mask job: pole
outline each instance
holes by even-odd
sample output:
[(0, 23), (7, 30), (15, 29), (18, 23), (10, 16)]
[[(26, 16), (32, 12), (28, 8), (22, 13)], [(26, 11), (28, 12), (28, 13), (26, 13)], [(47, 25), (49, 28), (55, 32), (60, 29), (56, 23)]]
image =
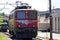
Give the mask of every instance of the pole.
[(49, 0), (49, 7), (50, 19), (50, 40), (54, 40), (52, 38), (52, 19), (51, 12), (52, 14), (51, 7), (51, 0)]

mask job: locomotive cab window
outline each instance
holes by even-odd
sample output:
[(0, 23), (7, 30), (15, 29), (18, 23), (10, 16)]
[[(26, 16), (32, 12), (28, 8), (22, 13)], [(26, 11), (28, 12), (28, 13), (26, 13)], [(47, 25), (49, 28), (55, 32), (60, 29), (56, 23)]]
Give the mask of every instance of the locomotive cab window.
[(17, 18), (25, 18), (25, 12), (17, 12)]
[(28, 14), (28, 18), (37, 18), (37, 17), (36, 14), (37, 16), (36, 12), (32, 11), (31, 10)]

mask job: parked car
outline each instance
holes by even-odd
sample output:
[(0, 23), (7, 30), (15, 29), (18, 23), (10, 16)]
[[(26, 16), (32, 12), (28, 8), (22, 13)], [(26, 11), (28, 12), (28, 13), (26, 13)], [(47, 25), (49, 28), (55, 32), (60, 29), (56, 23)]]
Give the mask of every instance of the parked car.
[(2, 22), (4, 23), (1, 23), (0, 27), (1, 25), (1, 31), (5, 31), (6, 32), (8, 28), (8, 23), (6, 22)]

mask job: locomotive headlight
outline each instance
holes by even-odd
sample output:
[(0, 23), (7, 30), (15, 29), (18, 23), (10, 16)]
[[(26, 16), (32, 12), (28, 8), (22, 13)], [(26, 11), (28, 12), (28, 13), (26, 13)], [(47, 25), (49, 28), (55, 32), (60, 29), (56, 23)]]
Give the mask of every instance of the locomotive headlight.
[(17, 26), (20, 27), (20, 25)]
[(32, 26), (35, 27), (35, 25)]

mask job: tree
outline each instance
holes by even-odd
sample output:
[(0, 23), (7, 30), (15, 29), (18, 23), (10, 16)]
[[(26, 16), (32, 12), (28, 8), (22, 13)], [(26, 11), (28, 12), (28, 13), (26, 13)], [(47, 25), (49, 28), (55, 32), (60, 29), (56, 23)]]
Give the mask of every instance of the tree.
[(0, 13), (0, 25), (3, 21), (2, 19), (3, 17), (4, 16), (6, 15), (4, 13)]

